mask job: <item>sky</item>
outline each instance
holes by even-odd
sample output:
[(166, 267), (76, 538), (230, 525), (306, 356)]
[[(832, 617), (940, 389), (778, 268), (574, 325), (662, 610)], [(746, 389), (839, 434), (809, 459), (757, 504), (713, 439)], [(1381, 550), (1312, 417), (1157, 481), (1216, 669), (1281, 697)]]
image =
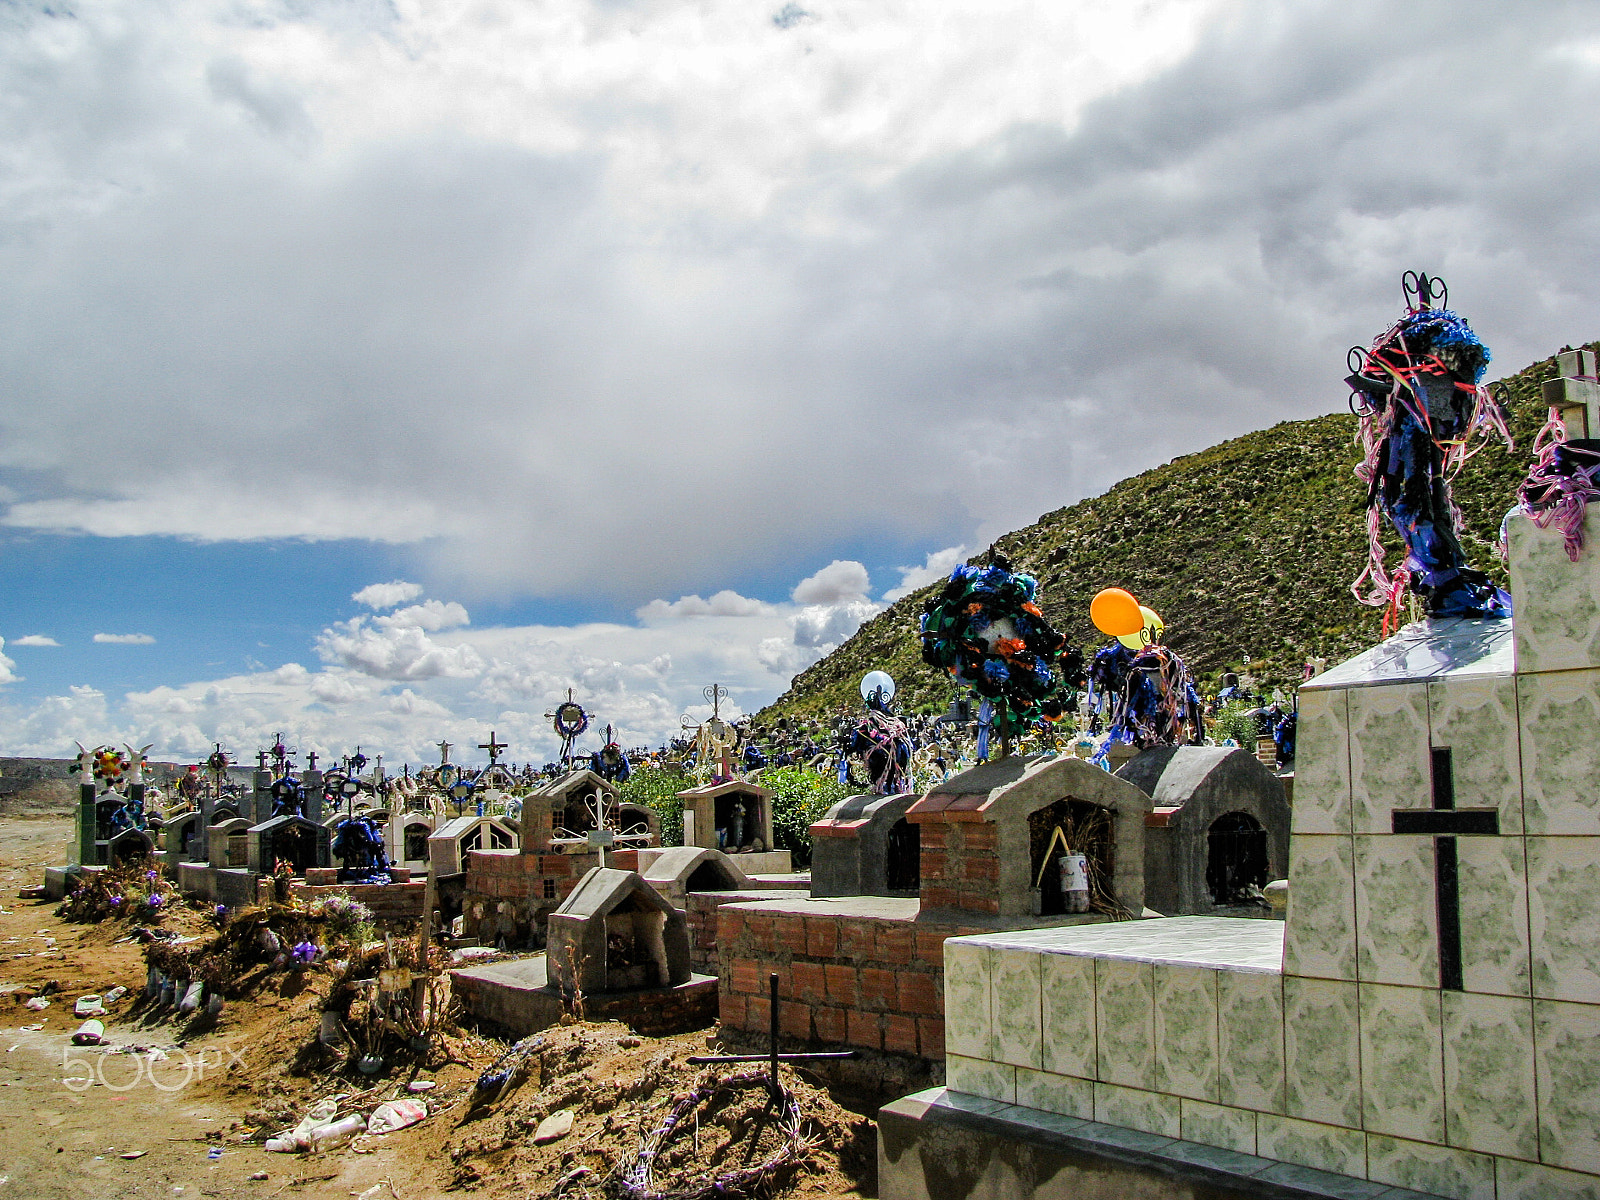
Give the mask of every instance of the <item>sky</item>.
[(433, 762), (444, 738), (469, 762), (492, 729), (520, 762), (555, 751), (547, 713), (568, 689), (629, 745), (663, 740), (722, 681), (736, 711), (755, 711), (870, 614), (1011, 530), (1139, 471), (1253, 429), (1343, 408), (1344, 352), (1396, 318), (1403, 270), (1437, 272), (1506, 372), (1600, 333), (1600, 8), (1589, 2), (1122, 0), (735, 3), (725, 0), (13, 0), (0, 13), (0, 543), (0, 755), (64, 756), (80, 741), (154, 743), (156, 758), (194, 759), (218, 740), (247, 760), (278, 731), (299, 747)]

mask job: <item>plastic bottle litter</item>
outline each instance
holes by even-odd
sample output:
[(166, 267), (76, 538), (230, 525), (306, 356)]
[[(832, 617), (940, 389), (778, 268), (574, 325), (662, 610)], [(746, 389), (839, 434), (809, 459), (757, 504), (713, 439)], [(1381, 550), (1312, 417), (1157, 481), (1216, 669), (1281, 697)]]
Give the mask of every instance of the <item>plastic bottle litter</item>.
[(319, 1126), (311, 1132), (311, 1147), (315, 1150), (323, 1150), (332, 1148), (345, 1142), (357, 1134), (366, 1131), (366, 1120), (357, 1112), (329, 1124)]
[(147, 977), (144, 989), (144, 993), (147, 998), (154, 999), (160, 994), (164, 979), (160, 971), (152, 965), (147, 972)]
[(109, 1004), (114, 1003), (127, 994), (128, 988), (119, 985), (106, 992), (103, 997), (103, 1003)]
[(220, 1015), (223, 1009), (223, 996), (218, 992), (212, 992), (207, 998), (205, 1008), (207, 1015), (214, 1018)]
[(74, 1015), (81, 1017), (89, 1017), (106, 1014), (101, 995), (95, 994), (81, 996), (76, 1002), (74, 1008)]
[(159, 1000), (159, 1006), (164, 1008), (172, 1006), (176, 998), (176, 982), (170, 979), (164, 979)]
[(71, 1038), (73, 1045), (100, 1045), (104, 1040), (104, 1024), (96, 1019), (85, 1020)]
[(42, 1011), (50, 1006), (50, 1001), (44, 997), (36, 997), (29, 999), (26, 1003), (27, 1008), (34, 1011)]
[(338, 1098), (328, 1098), (319, 1102), (310, 1109), (295, 1128), (267, 1140), (265, 1150), (276, 1152), (296, 1152), (309, 1149), (313, 1143), (312, 1135), (317, 1130), (331, 1125), (338, 1108)]
[(422, 1121), (427, 1115), (426, 1105), (419, 1100), (398, 1099), (380, 1105), (372, 1114), (366, 1125), (366, 1131), (371, 1134), (384, 1134), (408, 1127)]
[(188, 985), (178, 1006), (179, 1011), (183, 1013), (192, 1012), (199, 1007), (204, 987), (203, 980), (193, 980)]

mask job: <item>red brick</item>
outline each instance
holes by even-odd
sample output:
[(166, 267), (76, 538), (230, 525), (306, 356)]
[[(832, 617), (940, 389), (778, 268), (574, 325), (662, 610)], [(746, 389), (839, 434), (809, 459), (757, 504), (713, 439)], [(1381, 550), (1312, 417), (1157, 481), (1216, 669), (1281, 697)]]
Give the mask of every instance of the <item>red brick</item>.
[(876, 932), (873, 921), (868, 920), (842, 921), (838, 941), (838, 953), (840, 957), (860, 962), (872, 960), (876, 952), (875, 940)]
[(949, 858), (944, 851), (930, 851), (925, 845), (920, 852), (920, 874), (922, 878), (943, 878), (947, 872)]
[(933, 974), (918, 972), (901, 972), (897, 978), (897, 1007), (899, 1011), (912, 1014), (935, 1016), (942, 1013), (940, 988)]
[(826, 994), (825, 972), (822, 964), (795, 962), (790, 967), (788, 993), (809, 1003), (814, 1003), (822, 1001)]
[(787, 1001), (782, 1001), (779, 1008), (780, 1024), (780, 1032), (783, 1036), (803, 1040), (809, 1040), (811, 1035), (811, 1008), (805, 1004)]
[(950, 933), (919, 928), (916, 932), (915, 953), (915, 961), (919, 964), (931, 967), (942, 972), (943, 964), (943, 942)]
[(878, 1015), (857, 1010), (850, 1010), (847, 1015), (847, 1040), (850, 1044), (878, 1051), (882, 1047)]
[(999, 858), (991, 853), (968, 853), (962, 860), (962, 878), (967, 880), (992, 882), (998, 880), (999, 870)]
[(805, 922), (807, 938), (806, 953), (812, 957), (831, 958), (837, 954), (838, 923), (836, 918), (826, 918), (806, 917)]
[(814, 1008), (812, 1014), (815, 1036), (818, 1041), (843, 1045), (847, 1039), (847, 1011), (842, 1008), (825, 1005)]
[(749, 994), (766, 994), (765, 980), (758, 964), (750, 960), (735, 960), (731, 965), (731, 986), (733, 991)]
[(877, 932), (876, 950), (877, 958), (883, 962), (899, 965), (909, 964), (913, 958), (915, 935), (915, 928), (907, 922), (881, 925)]
[(828, 1000), (853, 1008), (858, 1002), (858, 981), (856, 968), (848, 965), (834, 964), (826, 964), (824, 968)]
[(771, 949), (773, 944), (773, 916), (753, 913), (745, 913), (745, 933), (750, 937), (753, 946), (760, 949)]
[(793, 954), (804, 955), (807, 951), (807, 938), (804, 919), (798, 915), (778, 917), (774, 919), (775, 948)]
[(944, 1058), (944, 1019), (937, 1017), (919, 1017), (917, 1021), (921, 1055), (926, 1058)]
[(912, 1055), (917, 1054), (917, 1030), (915, 1017), (891, 1014), (885, 1019), (884, 1040), (884, 1050)]
[(896, 1005), (896, 985), (894, 973), (888, 969), (868, 967), (860, 971), (861, 1008), (875, 1011), (886, 1011), (894, 1009)]
[(943, 849), (947, 843), (949, 825), (934, 822), (921, 825), (919, 837), (919, 845), (924, 855), (929, 848)]
[(999, 915), (999, 898), (991, 893), (964, 889), (961, 893), (959, 907), (972, 912), (983, 912)]
[(732, 1029), (744, 1029), (747, 999), (744, 995), (725, 992), (719, 996), (719, 1019), (723, 1026)]
[(744, 931), (744, 913), (734, 909), (718, 908), (715, 915), (718, 942), (722, 945), (731, 947)]
[(943, 908), (959, 906), (959, 897), (957, 892), (952, 888), (936, 885), (931, 886), (925, 879), (920, 891), (921, 907), (926, 908)]
[(745, 1031), (764, 1033), (768, 1032), (770, 1025), (770, 1002), (765, 996), (759, 997), (752, 996), (747, 999), (744, 1020), (742, 1027)]
[(964, 824), (964, 845), (967, 850), (996, 850), (998, 843), (998, 826), (989, 822)]

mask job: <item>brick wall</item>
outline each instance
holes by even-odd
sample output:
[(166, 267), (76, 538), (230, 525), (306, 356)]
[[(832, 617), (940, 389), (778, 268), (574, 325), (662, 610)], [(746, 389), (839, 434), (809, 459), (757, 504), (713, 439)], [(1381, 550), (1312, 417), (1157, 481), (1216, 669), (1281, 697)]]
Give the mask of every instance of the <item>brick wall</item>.
[(988, 914), (999, 914), (999, 858), (997, 848), (997, 827), (990, 822), (926, 820), (920, 823), (920, 899), (923, 909), (946, 908)]
[[(684, 909), (689, 933), (691, 966), (695, 972), (711, 975), (717, 974), (719, 967), (718, 940), (718, 911), (722, 906), (733, 903), (741, 903), (763, 898), (761, 893), (772, 889), (755, 888), (750, 890), (689, 893), (685, 899)], [(801, 891), (793, 891), (788, 894), (796, 899), (804, 899), (807, 893)]]
[(773, 912), (746, 905), (731, 905), (717, 909), (721, 1024), (726, 1028), (758, 1036), (769, 1028), (769, 972), (779, 973), (779, 1023), (781, 1036), (830, 1046), (851, 1047), (941, 1062), (944, 1056), (943, 985), (943, 943), (947, 937), (979, 931), (973, 928), (923, 924), (908, 919)]
[(591, 852), (568, 854), (506, 850), (476, 850), (467, 852), (464, 875), (463, 910), (465, 934), (487, 944), (504, 937), (508, 944), (526, 944), (534, 940), (542, 923), (541, 916), (561, 905), (588, 871), (597, 864), (597, 855)]

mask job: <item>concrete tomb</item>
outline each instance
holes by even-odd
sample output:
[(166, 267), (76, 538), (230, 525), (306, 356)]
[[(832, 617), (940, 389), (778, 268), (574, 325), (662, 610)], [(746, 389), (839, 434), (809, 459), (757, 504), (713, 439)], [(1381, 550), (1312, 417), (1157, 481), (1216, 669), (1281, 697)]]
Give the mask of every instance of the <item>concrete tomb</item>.
[(330, 867), (332, 861), (331, 850), (332, 832), (328, 827), (298, 815), (284, 814), (250, 827), (246, 832), (247, 865), (250, 870), (262, 874), (272, 874), (279, 862), (287, 863), (294, 875), (303, 875), (309, 869)]
[(447, 822), (432, 833), (428, 840), (430, 870), (439, 878), (461, 874), (465, 868), (467, 852), (474, 850), (516, 850), (519, 843), (518, 830), (507, 821), (496, 817), (465, 814)]
[(1569, 562), (1559, 530), (1541, 530), (1518, 511), (1507, 521), (1515, 618), (1426, 619), (1302, 686), (1286, 923), (1197, 917), (953, 939), (945, 943), (947, 1090), (921, 1093), (880, 1111), (880, 1196), (893, 1200), (941, 1194), (955, 1110), (982, 1106), (984, 1129), (966, 1166), (1000, 1194), (1023, 1198), (1059, 1194), (1017, 1172), (1023, 1159), (1046, 1165), (1087, 1161), (1062, 1139), (1134, 1138), (1151, 1159), (1204, 1161), (1231, 1181), (1223, 1194), (1273, 1195), (1266, 1183), (1289, 1178), (1312, 1195), (1381, 1196), (1391, 1186), (1444, 1197), (1600, 1197), (1600, 892), (1593, 885), (1600, 830), (1600, 514), (1589, 511), (1580, 561)]
[(684, 812), (684, 843), (740, 856), (742, 869), (748, 874), (788, 874), (791, 868), (789, 851), (774, 849), (772, 826), (772, 792), (760, 785), (740, 780), (689, 789), (679, 793)]
[(685, 917), (635, 872), (597, 867), (591, 870), (549, 919), (547, 957), (551, 981), (564, 991), (580, 991), (587, 994), (674, 986), (688, 981), (691, 973)]
[(916, 896), (920, 887), (920, 826), (909, 821), (905, 815), (918, 798), (915, 794), (886, 795), (863, 794), (846, 798), (833, 805), (822, 819), (809, 826), (812, 839), (811, 894), (818, 897), (861, 895), (886, 896)]
[(1165, 746), (1148, 749), (1120, 768), (1116, 774), (1152, 797), (1153, 809), (1145, 818), (1145, 903), (1164, 916), (1218, 914), (1219, 907), (1266, 917), (1268, 911), (1259, 901), (1261, 887), (1287, 873), (1291, 813), (1281, 781), (1249, 751), (1224, 747)]

